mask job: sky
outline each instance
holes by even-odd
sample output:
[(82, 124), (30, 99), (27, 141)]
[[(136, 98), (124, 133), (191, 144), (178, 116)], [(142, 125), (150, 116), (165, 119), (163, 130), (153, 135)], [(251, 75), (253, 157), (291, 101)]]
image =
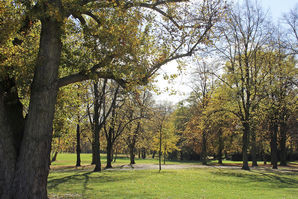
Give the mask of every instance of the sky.
[(269, 14), (271, 14), (275, 21), (279, 21), (277, 20), (282, 17), (285, 12), (286, 14), (289, 10), (294, 8), (296, 4), (298, 7), (298, 0), (260, 0), (260, 2), (264, 9), (269, 9)]
[[(180, 75), (173, 81), (169, 82), (163, 79), (163, 75), (166, 73), (167, 75), (178, 73), (177, 68), (176, 70), (177, 63), (174, 61), (164, 66), (163, 66), (159, 72), (161, 74), (157, 78), (158, 83), (155, 84), (160, 90), (162, 94), (158, 95), (154, 94), (155, 101), (158, 103), (162, 103), (164, 101), (168, 101), (174, 104), (184, 99), (186, 99), (191, 91), (191, 77), (190, 73), (192, 72), (192, 66), (187, 66), (185, 71)], [(279, 23), (280, 20), (284, 14), (288, 12), (292, 9), (297, 5), (298, 7), (298, 0), (258, 0), (259, 4), (264, 8), (264, 11), (268, 11), (268, 15), (272, 18), (275, 23)], [(176, 90), (176, 95), (171, 94), (171, 90)], [(167, 92), (165, 91), (168, 87), (170, 91)]]

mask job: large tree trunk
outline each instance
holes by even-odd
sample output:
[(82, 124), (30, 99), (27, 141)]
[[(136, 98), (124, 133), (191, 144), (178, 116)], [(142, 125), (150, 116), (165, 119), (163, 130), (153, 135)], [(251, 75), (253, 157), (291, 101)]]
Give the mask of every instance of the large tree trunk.
[[(31, 93), (29, 109), (25, 124), (24, 135), (21, 144), (20, 152), (15, 165), (11, 163), (8, 176), (16, 168), (13, 181), (13, 186), (11, 186), (11, 178), (6, 179), (10, 181), (7, 186), (10, 186), (9, 191), (13, 198), (22, 199), (22, 198), (39, 199), (47, 199), (47, 180), (49, 169), (50, 152), (52, 136), (52, 125), (58, 88), (57, 81), (59, 64), (61, 52), (61, 38), (60, 40), (61, 31), (60, 24), (55, 17), (51, 17), (40, 20), (42, 25), (39, 52), (33, 82), (31, 88)], [(14, 162), (11, 158), (15, 158), (15, 152), (13, 152), (4, 160)], [(60, 4), (53, 0), (52, 4)], [(56, 7), (61, 5), (53, 5)]]
[(250, 128), (248, 122), (243, 122), (243, 128), (244, 126), (242, 141), (243, 141), (242, 146), (243, 165), (242, 168), (244, 170), (250, 170), (249, 166), (248, 165), (248, 155), (247, 153), (249, 141), (249, 136)]
[(285, 128), (287, 128), (286, 123), (282, 121), (280, 124), (280, 137), (281, 135), (280, 144), (280, 151), (281, 149), (280, 158), (280, 165), (283, 166), (287, 166), (287, 162), (286, 160), (287, 156), (286, 143), (286, 133), (287, 129)]
[(270, 146), (271, 144), (271, 161), (272, 167), (273, 169), (277, 169), (278, 168), (277, 165), (278, 161), (277, 152), (278, 154), (277, 145), (277, 138), (278, 126), (276, 122), (275, 121), (271, 121), (270, 124), (271, 141)]
[(95, 164), (95, 168), (94, 171), (101, 171), (101, 167), (100, 152), (100, 136), (99, 115), (99, 96), (97, 82), (95, 82), (94, 85), (94, 99), (95, 97), (94, 104), (94, 112), (93, 125), (94, 123), (93, 132), (93, 141), (92, 148), (93, 156), (92, 154), (93, 160), (93, 164)]
[(256, 153), (257, 153), (256, 138), (256, 133), (253, 129), (251, 132), (251, 148), (252, 162), (252, 166), (254, 167), (258, 166), (257, 162), (257, 158)]
[(6, 199), (7, 198), (11, 198), (13, 193), (12, 187), (14, 176), (16, 160), (19, 152), (19, 148), (22, 136), (24, 129), (24, 119), (22, 113), (22, 105), (19, 100), (17, 92), (15, 88), (15, 81), (7, 76), (0, 77), (0, 138), (1, 136), (0, 143), (0, 198)]

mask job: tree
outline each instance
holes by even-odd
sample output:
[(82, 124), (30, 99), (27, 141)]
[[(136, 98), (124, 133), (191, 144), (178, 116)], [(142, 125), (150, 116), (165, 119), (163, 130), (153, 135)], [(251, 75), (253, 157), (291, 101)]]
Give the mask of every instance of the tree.
[[(137, 100), (131, 100), (129, 105), (128, 103), (128, 109), (127, 113), (129, 118), (129, 120), (134, 120), (134, 118), (138, 118), (138, 120), (136, 120), (129, 125), (126, 129), (126, 133), (124, 133), (123, 138), (125, 141), (128, 147), (130, 158), (130, 163), (131, 165), (135, 164), (135, 155), (136, 147), (140, 138), (141, 134), (144, 133), (144, 120), (148, 120), (150, 117), (149, 113), (150, 104), (152, 107), (152, 94), (147, 90), (141, 90), (140, 88), (141, 94), (137, 93), (133, 96), (138, 96)], [(140, 98), (139, 95), (140, 95), (142, 96)]]
[(288, 31), (285, 38), (286, 42), (286, 44), (284, 47), (294, 54), (297, 55), (298, 51), (297, 52), (298, 40), (298, 32), (297, 28), (298, 20), (298, 4), (296, 4), (296, 6), (286, 14), (284, 15), (284, 19), (286, 24), (288, 28)]
[(201, 156), (202, 162), (205, 166), (207, 163), (207, 141), (209, 122), (207, 117), (206, 116), (205, 112), (209, 104), (210, 100), (213, 90), (213, 79), (210, 75), (210, 66), (208, 66), (206, 62), (201, 62), (203, 63), (197, 63), (194, 73), (194, 81), (193, 92), (197, 99), (196, 109), (195, 114), (193, 119), (196, 121), (190, 121), (194, 123), (197, 122), (199, 132), (201, 135), (202, 139), (202, 147)]
[[(132, 79), (139, 83), (145, 83), (152, 75), (161, 66), (175, 59), (190, 55), (197, 49), (198, 45), (205, 42), (212, 26), (219, 18), (221, 10), (219, 1), (204, 1), (198, 15), (192, 15), (172, 5), (168, 11), (166, 6), (181, 1), (177, 0), (153, 1), (146, 2), (140, 1), (104, 1), (82, 0), (76, 1), (46, 0), (44, 1), (16, 1), (12, 4), (6, 3), (0, 8), (9, 14), (3, 19), (8, 20), (13, 19), (14, 13), (17, 13), (16, 18), (21, 20), (16, 21), (16, 28), (26, 24), (25, 31), (20, 31), (23, 37), (29, 37), (25, 32), (30, 29), (32, 23), (40, 24), (40, 40), (38, 48), (33, 54), (37, 55), (35, 63), (29, 70), (33, 79), (30, 83), (30, 100), (28, 113), (25, 120), (22, 114), (23, 109), (16, 91), (19, 86), (14, 83), (16, 70), (12, 65), (10, 69), (11, 73), (6, 70), (1, 70), (0, 115), (0, 126), (1, 146), (0, 155), (1, 159), (0, 168), (1, 175), (6, 177), (0, 181), (0, 187), (4, 187), (0, 194), (1, 198), (47, 198), (46, 186), (49, 169), (49, 159), (52, 137), (52, 126), (58, 89), (63, 86), (88, 79), (92, 77), (114, 79), (122, 85)], [(174, 41), (171, 46), (163, 36), (160, 40), (165, 39), (163, 45), (168, 49), (166, 53), (155, 53), (151, 63), (143, 64), (141, 59), (135, 60), (123, 66), (118, 63), (127, 63), (130, 57), (131, 50), (139, 51), (141, 45), (137, 46), (139, 40), (131, 36), (141, 36), (133, 31), (139, 32), (141, 16), (151, 12), (159, 13), (175, 25), (172, 33)], [(87, 56), (83, 59), (79, 56), (78, 63), (63, 63), (62, 56), (66, 51), (71, 52), (64, 41), (69, 35), (67, 31), (71, 28), (85, 35), (85, 41), (89, 41), (88, 36), (99, 33), (98, 43), (94, 44), (95, 48), (85, 45), (82, 52), (88, 55), (98, 55), (93, 57)], [(65, 68), (72, 67), (77, 68), (77, 73), (71, 73), (63, 77), (58, 74), (63, 64)], [(11, 57), (5, 57), (1, 65), (9, 64)], [(11, 45), (12, 39), (17, 34), (12, 34), (5, 45)], [(16, 37), (15, 45), (22, 43), (22, 37)], [(127, 39), (135, 45), (123, 45), (127, 40), (123, 39)], [(112, 31), (107, 40), (101, 40), (107, 36), (107, 31)], [(22, 124), (15, 128), (15, 120)], [(185, 37), (190, 30), (193, 30), (193, 34)], [(177, 10), (182, 13), (178, 15), (173, 11)], [(121, 38), (122, 35), (130, 35), (130, 37)], [(131, 72), (136, 72), (139, 76), (134, 76)], [(193, 18), (200, 19), (199, 21), (189, 20)], [(149, 12), (144, 12), (145, 8)], [(181, 24), (185, 24), (184, 29)], [(93, 49), (98, 49), (91, 53)], [(11, 14), (8, 10), (12, 10)]]
[[(270, 57), (270, 63), (266, 69), (268, 74), (266, 78), (267, 82), (265, 89), (267, 96), (265, 100), (261, 103), (264, 103), (263, 110), (262, 114), (266, 113), (271, 140), (270, 144), (271, 148), (271, 161), (274, 169), (277, 169), (278, 157), (278, 142), (279, 142), (280, 151), (280, 155), (281, 165), (286, 165), (286, 158), (287, 154), (286, 149), (287, 132), (288, 126), (288, 121), (292, 114), (295, 109), (295, 74), (295, 64), (296, 62), (293, 56), (287, 56), (280, 47), (280, 43), (279, 42), (278, 47), (273, 49), (275, 50), (267, 55)], [(280, 138), (278, 141), (278, 136)]]
[[(122, 122), (124, 122), (120, 120), (124, 118), (117, 117), (119, 116), (117, 110), (120, 107), (124, 105), (121, 101), (117, 103), (120, 93), (119, 95), (120, 86), (116, 84), (116, 88), (111, 87), (111, 88), (113, 95), (113, 99), (107, 112), (111, 112), (111, 116), (107, 122), (107, 119), (103, 119), (106, 121), (103, 123), (103, 128), (107, 144), (106, 148), (107, 156), (107, 163), (106, 168), (112, 168), (111, 164), (113, 159), (112, 154), (113, 156), (113, 146), (116, 140), (121, 134), (123, 130), (122, 126)], [(106, 108), (107, 104), (105, 98), (107, 96), (104, 96), (103, 107), (103, 116), (105, 117), (109, 115), (110, 114), (106, 114)], [(119, 124), (118, 128), (117, 128), (116, 124)]]
[[(106, 104), (107, 97), (108, 99), (107, 87), (109, 88), (107, 79), (104, 79), (102, 82), (96, 81), (93, 84), (93, 95), (94, 93), (93, 100), (93, 122), (90, 111), (88, 106), (88, 110), (89, 120), (91, 124), (93, 132), (92, 135), (92, 164), (95, 164), (95, 168), (94, 171), (101, 171), (100, 149), (100, 132), (105, 124), (109, 115), (110, 115), (112, 109), (112, 105), (116, 99), (117, 97), (118, 91), (110, 94), (114, 97), (111, 97), (111, 104), (108, 108), (107, 102)], [(101, 86), (101, 91), (99, 90), (99, 86)]]
[(184, 158), (185, 153), (187, 153), (187, 146), (183, 143), (185, 143), (186, 139), (183, 135), (184, 132), (187, 126), (187, 124), (191, 118), (190, 110), (188, 106), (186, 106), (184, 101), (180, 101), (182, 102), (179, 102), (175, 110), (174, 111), (175, 117), (174, 115), (175, 120), (175, 122), (174, 120), (176, 134), (179, 135), (179, 139), (177, 143), (177, 147), (180, 149), (179, 154), (179, 156), (177, 153), (175, 157), (181, 159), (179, 160), (184, 160), (185, 156)]
[[(136, 135), (140, 129), (141, 125), (139, 121), (143, 117), (143, 113), (139, 115), (134, 114), (134, 108), (132, 105), (133, 103), (131, 99), (129, 94), (120, 89), (118, 85), (115, 91), (114, 99), (111, 105), (111, 114), (107, 121), (103, 127), (106, 140), (107, 162), (106, 168), (112, 168), (113, 155), (114, 151), (114, 147), (116, 142), (123, 134), (127, 129), (131, 129), (130, 126), (136, 121), (138, 122), (135, 131)], [(105, 114), (105, 112), (102, 113)]]
[(153, 111), (154, 117), (152, 118), (154, 135), (153, 141), (154, 151), (158, 151), (159, 165), (159, 173), (161, 170), (161, 168), (162, 154), (166, 155), (167, 151), (167, 150), (171, 150), (167, 145), (166, 134), (168, 133), (172, 133), (172, 131), (171, 130), (167, 132), (166, 127), (167, 122), (171, 113), (172, 113), (171, 106), (168, 102), (164, 102), (164, 104), (160, 104), (155, 107)]
[(265, 16), (257, 5), (253, 6), (250, 1), (246, 0), (241, 8), (239, 7), (229, 12), (227, 21), (223, 27), (222, 31), (224, 44), (221, 47), (217, 46), (217, 49), (227, 61), (225, 72), (226, 74), (221, 78), (226, 84), (231, 93), (231, 98), (235, 103), (231, 111), (240, 119), (243, 129), (242, 149), (243, 159), (243, 164), (242, 169), (249, 170), (248, 159), (249, 137), (251, 136), (252, 140), (253, 166), (257, 166), (255, 155), (255, 131), (253, 131), (253, 114), (258, 105), (259, 101), (263, 98), (260, 95), (260, 85), (262, 85), (263, 77), (260, 71), (263, 66), (262, 60), (260, 57), (266, 45), (268, 46), (270, 41), (272, 31), (270, 29), (266, 20)]

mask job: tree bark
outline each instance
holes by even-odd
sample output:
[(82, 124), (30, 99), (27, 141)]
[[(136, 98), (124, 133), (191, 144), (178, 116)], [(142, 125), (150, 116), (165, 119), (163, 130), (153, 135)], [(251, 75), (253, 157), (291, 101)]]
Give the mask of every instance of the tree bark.
[(140, 122), (138, 122), (138, 123), (133, 135), (132, 134), (132, 139), (129, 145), (130, 157), (130, 164), (136, 164), (135, 161), (135, 149), (136, 141), (140, 126)]
[(135, 148), (135, 143), (131, 143), (129, 146), (130, 161), (131, 166), (133, 164), (135, 164), (135, 156), (134, 152)]
[(224, 145), (222, 137), (222, 131), (223, 130), (219, 129), (218, 134), (218, 141), (219, 145), (218, 146), (218, 155), (217, 153), (218, 159), (218, 164), (222, 164), (222, 155), (223, 147)]
[(141, 149), (142, 155), (142, 159), (146, 159), (146, 149), (144, 148)]
[(253, 167), (257, 167), (258, 166), (257, 162), (256, 151), (257, 153), (256, 140), (256, 133), (253, 129), (251, 132), (251, 149), (252, 161), (252, 165)]
[(247, 152), (248, 148), (249, 134), (250, 128), (248, 122), (243, 122), (243, 128), (244, 126), (242, 141), (243, 141), (242, 146), (242, 150), (243, 162), (242, 169), (245, 170), (250, 170), (249, 166), (248, 165), (248, 156)]
[(95, 164), (95, 160), (96, 162), (95, 158), (96, 154), (95, 156), (95, 136), (94, 131), (93, 129), (92, 138), (91, 146), (92, 148), (91, 147), (92, 152), (92, 156), (91, 165)]
[(0, 138), (1, 136), (0, 143), (0, 198), (11, 198), (13, 193), (12, 192), (12, 187), (15, 169), (16, 160), (19, 153), (19, 147), (21, 144), (21, 140), (24, 129), (24, 119), (22, 113), (23, 109), (18, 97), (17, 91), (15, 88), (15, 84), (14, 80), (7, 75), (0, 77), (0, 84)]
[(51, 158), (51, 162), (55, 162), (57, 158), (58, 152), (59, 151), (55, 151), (53, 157)]
[(287, 166), (287, 156), (286, 141), (287, 137), (286, 136), (287, 127), (285, 122), (283, 120), (280, 124), (280, 137), (281, 135), (280, 144), (280, 151), (281, 149), (280, 158), (280, 165), (283, 166)]
[(81, 151), (80, 142), (80, 124), (79, 115), (78, 117), (78, 122), (76, 130), (76, 152), (77, 158), (76, 163), (76, 167), (81, 166), (81, 162), (80, 155)]
[(159, 137), (159, 173), (161, 170), (161, 159), (162, 153), (161, 149), (162, 145), (162, 127), (160, 128)]
[[(14, 177), (13, 186), (9, 190), (13, 198), (24, 199), (22, 198), (39, 199), (47, 199), (47, 180), (49, 169), (50, 152), (52, 136), (52, 125), (58, 88), (57, 80), (61, 51), (61, 25), (59, 21), (53, 17), (41, 19), (41, 32), (39, 52), (33, 82), (31, 88), (31, 94), (28, 114), (26, 119), (23, 139), (22, 139), (20, 151), (16, 164), (16, 169)], [(53, 4), (58, 10), (60, 6), (61, 1), (53, 1), (49, 4)], [(12, 165), (11, 171), (15, 167)]]
[(273, 169), (277, 169), (278, 168), (277, 164), (278, 162), (277, 152), (278, 154), (277, 145), (277, 138), (278, 126), (276, 122), (275, 121), (271, 121), (270, 124), (271, 141), (270, 146), (271, 144), (271, 161), (272, 167)]
[(155, 157), (156, 151), (153, 151), (152, 155), (152, 159), (156, 158)]
[(115, 163), (117, 159), (118, 155), (118, 149), (116, 148), (113, 159), (114, 164)]
[[(107, 140), (107, 148), (106, 146), (107, 154), (107, 163), (105, 168), (112, 168), (112, 163), (113, 159), (112, 156), (113, 146), (112, 146), (113, 144), (111, 139), (108, 139)], [(109, 137), (111, 138), (111, 136)], [(110, 130), (111, 132), (111, 129)]]
[(206, 132), (207, 131), (203, 130), (202, 141), (202, 157), (201, 155), (202, 159), (202, 163), (203, 165), (207, 165), (207, 143)]
[(93, 156), (92, 154), (93, 160), (93, 164), (95, 164), (94, 172), (96, 172), (101, 171), (101, 167), (100, 150), (100, 135), (99, 116), (99, 96), (97, 82), (95, 82), (93, 86), (94, 86), (94, 112), (93, 123), (94, 127), (93, 128), (93, 143), (92, 148)]

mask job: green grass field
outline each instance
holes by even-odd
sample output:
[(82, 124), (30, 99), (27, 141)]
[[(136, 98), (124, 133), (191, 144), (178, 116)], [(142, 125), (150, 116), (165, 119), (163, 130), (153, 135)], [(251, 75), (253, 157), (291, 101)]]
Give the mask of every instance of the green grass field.
[[(162, 170), (160, 174), (157, 170), (135, 170), (131, 169), (125, 170), (118, 169), (114, 170), (105, 170), (99, 173), (93, 173), (90, 164), (91, 154), (81, 154), (82, 162), (85, 166), (77, 168), (72, 166), (75, 165), (75, 154), (58, 154), (58, 160), (52, 166), (48, 181), (48, 190), (50, 198), (91, 198), (98, 199), (102, 198), (106, 199), (115, 198), (150, 198), (154, 199), (173, 198), (183, 198), (187, 199), (192, 198), (245, 198), (249, 199), (260, 198), (276, 199), (287, 198), (298, 198), (298, 171), (292, 169), (284, 168), (274, 171), (268, 168), (254, 169), (250, 171), (245, 171), (238, 169), (209, 167), (205, 168), (176, 169), (168, 170)], [(137, 164), (157, 164), (157, 160), (137, 160)], [(117, 165), (129, 164), (129, 160), (124, 156), (117, 160)], [(185, 162), (182, 164), (194, 164), (194, 162)], [(178, 162), (169, 162), (172, 164), (181, 164)], [(231, 162), (225, 162), (227, 165)]]

